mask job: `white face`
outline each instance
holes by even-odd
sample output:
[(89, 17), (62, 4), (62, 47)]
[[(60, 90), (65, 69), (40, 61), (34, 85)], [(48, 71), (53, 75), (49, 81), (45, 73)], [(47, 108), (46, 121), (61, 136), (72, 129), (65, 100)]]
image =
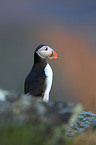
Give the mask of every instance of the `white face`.
[(35, 52), (42, 58), (46, 58), (51, 55), (49, 54), (52, 54), (52, 49), (48, 46), (44, 46), (42, 47), (38, 50)]

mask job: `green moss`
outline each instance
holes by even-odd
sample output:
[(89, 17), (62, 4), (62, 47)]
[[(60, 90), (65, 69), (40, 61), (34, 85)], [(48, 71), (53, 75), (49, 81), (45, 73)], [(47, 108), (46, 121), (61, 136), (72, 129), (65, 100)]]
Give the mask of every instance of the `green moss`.
[(40, 124), (35, 125), (37, 124), (33, 125), (35, 124), (28, 124), (20, 126), (21, 125), (10, 125), (8, 124), (0, 128), (0, 145), (20, 145), (18, 144), (23, 145), (45, 145), (45, 142), (46, 144), (51, 136), (51, 131), (52, 131), (50, 127), (48, 127), (50, 126), (43, 123), (38, 123)]
[(15, 124), (12, 124), (6, 123), (6, 125), (2, 125), (0, 128), (0, 145), (80, 145), (84, 143), (84, 145), (91, 145), (89, 144), (95, 145), (96, 143), (96, 133), (92, 131), (85, 132), (78, 135), (72, 136), (74, 137), (69, 137), (64, 135), (64, 130), (65, 132), (64, 126), (58, 126), (52, 127), (51, 125), (41, 122), (37, 121), (35, 122), (28, 122), (22, 125), (18, 124), (16, 126), (16, 122)]

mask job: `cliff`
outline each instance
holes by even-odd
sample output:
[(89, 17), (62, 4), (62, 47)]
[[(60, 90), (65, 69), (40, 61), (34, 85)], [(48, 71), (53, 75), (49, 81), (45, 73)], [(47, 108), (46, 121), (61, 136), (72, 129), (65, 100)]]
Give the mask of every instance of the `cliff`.
[(71, 140), (75, 135), (85, 131), (86, 129), (91, 127), (92, 129), (92, 124), (94, 124), (96, 116), (96, 114), (89, 112), (81, 112), (83, 109), (82, 105), (69, 102), (63, 103), (65, 102), (52, 102), (46, 103), (41, 100), (43, 99), (37, 98), (33, 98), (32, 96), (28, 95), (20, 95), (13, 92), (6, 91), (4, 90), (0, 90), (0, 145), (20, 145), (18, 144), (25, 145), (59, 145), (67, 144), (65, 145), (72, 143), (72, 140), (70, 143), (70, 136), (72, 137)]

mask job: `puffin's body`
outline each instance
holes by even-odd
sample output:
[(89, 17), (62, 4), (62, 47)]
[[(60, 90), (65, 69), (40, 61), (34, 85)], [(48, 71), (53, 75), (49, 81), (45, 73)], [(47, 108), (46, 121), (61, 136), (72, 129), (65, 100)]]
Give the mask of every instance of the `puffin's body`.
[(34, 63), (32, 68), (30, 72), (26, 78), (25, 80), (24, 89), (24, 93), (26, 94), (28, 93), (32, 95), (32, 96), (36, 96), (43, 97), (44, 102), (45, 101), (49, 101), (49, 93), (51, 89), (53, 77), (53, 73), (51, 68), (49, 64), (47, 63), (46, 59), (47, 57), (51, 59), (53, 59), (57, 58), (57, 54), (56, 53), (53, 49), (46, 45), (39, 45), (35, 51), (34, 54)]

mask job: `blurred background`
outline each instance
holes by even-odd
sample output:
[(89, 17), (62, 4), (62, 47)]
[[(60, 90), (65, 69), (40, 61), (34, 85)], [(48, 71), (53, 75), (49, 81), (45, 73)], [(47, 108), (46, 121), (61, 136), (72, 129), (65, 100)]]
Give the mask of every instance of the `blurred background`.
[(92, 111), (96, 112), (96, 0), (58, 0), (47, 0), (25, 0), (21, 1), (17, 0), (5, 0), (0, 2), (0, 88), (17, 91), (19, 93), (23, 93), (23, 89), (24, 83), (25, 78), (29, 72), (33, 64), (34, 51), (39, 44), (46, 44), (50, 46), (57, 52), (58, 56), (58, 60), (48, 60), (54, 72), (54, 80), (53, 85), (50, 96), (50, 100), (59, 101), (68, 101), (79, 102), (84, 105), (85, 110)]

